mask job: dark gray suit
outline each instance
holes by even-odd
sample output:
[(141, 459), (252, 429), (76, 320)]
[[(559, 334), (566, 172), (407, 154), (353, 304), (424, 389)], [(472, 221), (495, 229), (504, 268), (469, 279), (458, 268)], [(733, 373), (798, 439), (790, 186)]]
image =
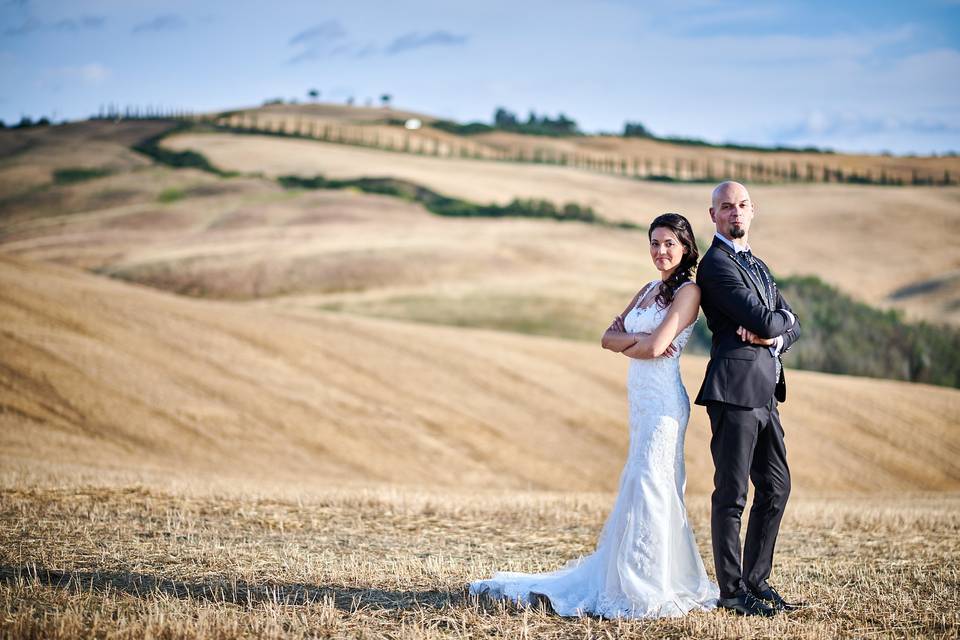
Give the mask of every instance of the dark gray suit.
[[(768, 347), (747, 344), (735, 333), (740, 325), (762, 338), (783, 337), (783, 354), (800, 336), (800, 323), (782, 310), (793, 311), (777, 289), (767, 265), (758, 260), (759, 273), (753, 274), (738, 261), (732, 249), (716, 237), (714, 242), (697, 267), (697, 283), (701, 290), (701, 304), (712, 334), (711, 358), (696, 403), (707, 407), (712, 429), (711, 449), (715, 466), (714, 489), (712, 496), (712, 539), (716, 571), (722, 597), (731, 597), (747, 588), (766, 590), (778, 530), (790, 489), (790, 477), (777, 403), (786, 399), (786, 385), (782, 367)], [(743, 563), (741, 571), (739, 532), (750, 479), (756, 488), (743, 551)]]

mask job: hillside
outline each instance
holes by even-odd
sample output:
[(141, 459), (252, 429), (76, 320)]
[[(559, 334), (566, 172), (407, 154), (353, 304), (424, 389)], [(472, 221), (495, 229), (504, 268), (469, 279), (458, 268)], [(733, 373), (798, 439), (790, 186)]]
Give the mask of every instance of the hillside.
[[(52, 265), (0, 256), (0, 347), (4, 354), (0, 391), (0, 459), (7, 470), (26, 469), (62, 474), (114, 471), (208, 475), (337, 484), (389, 482), (425, 486), (585, 490), (613, 490), (626, 451), (625, 360), (590, 344), (477, 330), (422, 326), (321, 312), (279, 312), (233, 303), (186, 299)], [(960, 411), (960, 391), (925, 386), (791, 371), (791, 397), (783, 411), (796, 489), (800, 492), (960, 489), (960, 437), (953, 422)], [(697, 407), (687, 437), (689, 488), (694, 494), (709, 491), (711, 474), (705, 413)], [(688, 389), (696, 389), (706, 361), (685, 355), (683, 373)]]
[[(0, 147), (8, 152), (0, 163), (0, 239), (7, 251), (62, 261), (159, 284), (151, 271), (169, 271), (176, 280), (204, 280), (197, 287), (218, 296), (232, 297), (235, 284), (204, 272), (208, 257), (192, 255), (171, 227), (195, 233), (201, 220), (222, 232), (244, 228), (247, 242), (257, 225), (275, 226), (267, 211), (288, 210), (280, 218), (297, 217), (301, 226), (312, 217), (330, 231), (332, 218), (356, 220), (355, 205), (374, 223), (377, 207), (398, 210), (391, 202), (357, 199), (323, 206), (330, 213), (313, 216), (314, 196), (305, 201), (264, 179), (223, 179), (193, 171), (163, 171), (129, 146), (171, 125), (153, 121), (92, 122), (0, 132)], [(960, 188), (898, 188), (851, 185), (782, 185), (750, 185), (760, 210), (752, 243), (780, 275), (816, 275), (859, 300), (934, 322), (960, 323)], [(396, 176), (453, 196), (481, 203), (533, 197), (592, 206), (602, 217), (645, 224), (661, 211), (677, 210), (690, 216), (703, 243), (713, 232), (705, 210), (710, 185), (646, 182), (565, 167), (428, 157), (270, 136), (196, 134), (175, 136), (164, 143), (176, 149), (197, 148), (219, 166), (273, 176), (288, 173), (334, 177)], [(652, 272), (634, 234), (599, 234), (583, 224), (560, 230), (556, 224), (529, 224), (503, 235), (504, 221), (473, 221), (465, 227), (446, 221), (431, 225), (431, 241), (403, 232), (404, 243), (414, 242), (426, 253), (455, 245), (460, 252), (473, 253), (474, 234), (447, 233), (455, 228), (488, 229), (478, 235), (490, 238), (478, 262), (451, 266), (432, 278), (457, 284), (457, 296), (484, 299), (503, 296), (504, 277), (487, 278), (504, 252), (514, 257), (507, 264), (522, 271), (506, 281), (521, 294), (556, 301), (568, 309), (579, 300), (594, 300), (603, 307), (615, 306)], [(324, 292), (323, 304), (366, 311), (371, 303), (398, 310), (389, 315), (409, 317), (407, 300), (428, 301), (445, 316), (457, 314), (449, 294), (396, 274), (409, 272), (408, 266), (399, 270), (382, 242), (379, 257), (361, 249), (369, 235), (355, 235), (343, 224), (337, 234), (345, 241), (332, 282), (282, 269), (286, 282), (268, 288), (267, 295)], [(903, 257), (900, 235), (919, 218), (941, 239)], [(178, 261), (191, 260), (189, 273), (149, 258), (150, 267), (143, 266), (145, 248), (176, 239)], [(92, 233), (98, 224), (109, 226), (110, 238), (77, 240), (76, 232)], [(61, 178), (86, 171), (101, 172), (103, 177), (73, 182)], [(43, 242), (12, 246), (8, 241), (45, 236)], [(572, 250), (546, 245), (559, 235)], [(594, 316), (593, 309), (579, 304), (574, 314)], [(122, 239), (117, 225), (141, 232)], [(593, 335), (592, 326), (563, 335)], [(281, 272), (271, 266), (268, 279), (277, 280)], [(284, 260), (273, 251), (259, 258)], [(520, 275), (538, 263), (538, 272)], [(138, 264), (132, 276), (130, 261)], [(582, 260), (585, 251), (595, 257)]]
[[(874, 305), (903, 310), (911, 317), (960, 324), (960, 189), (821, 184), (800, 185), (749, 185), (759, 210), (750, 244), (782, 275), (816, 275), (858, 299)], [(566, 167), (493, 162), (461, 158), (440, 158), (388, 152), (313, 141), (235, 134), (185, 134), (168, 138), (164, 144), (176, 150), (193, 149), (205, 154), (217, 167), (274, 176), (289, 174), (338, 178), (389, 176), (409, 180), (448, 195), (482, 203), (493, 202), (504, 204), (515, 198), (543, 198), (557, 203), (572, 202), (590, 206), (607, 219), (632, 221), (644, 225), (663, 211), (677, 211), (689, 216), (699, 238), (707, 242), (714, 232), (708, 214), (710, 185), (657, 183), (599, 174)], [(902, 233), (918, 224), (922, 219), (922, 228), (937, 235), (940, 241), (925, 244), (923, 250), (904, 255)]]
[(4, 213), (6, 200), (14, 196), (38, 195), (37, 189), (53, 180), (57, 168), (75, 168), (98, 169), (107, 172), (129, 171), (150, 165), (149, 159), (130, 150), (130, 146), (142, 139), (159, 133), (170, 128), (170, 122), (150, 121), (87, 121), (53, 126), (44, 126), (0, 131), (0, 207), (0, 213)]
[[(248, 300), (267, 307), (338, 310), (376, 317), (495, 329), (594, 341), (608, 318), (654, 273), (637, 244), (645, 242), (642, 231), (579, 223), (558, 224), (548, 218), (463, 218), (436, 215), (413, 199), (414, 191), (395, 192), (402, 197), (357, 192), (391, 185), (351, 179), (337, 189), (281, 189), (273, 179), (255, 177), (227, 177), (193, 169), (174, 170), (154, 164), (112, 169), (66, 165), (52, 152), (40, 156), (24, 154), (20, 161), (38, 176), (45, 172), (53, 180), (4, 197), (0, 218), (0, 242), (5, 253), (77, 266), (91, 271), (195, 297)], [(882, 313), (837, 325), (857, 306), (840, 294), (818, 295), (816, 322), (789, 364), (817, 370), (955, 385), (956, 336), (930, 327), (914, 330)], [(110, 131), (97, 121), (88, 127), (91, 144), (101, 144), (89, 162), (111, 163), (130, 154), (121, 136), (132, 136), (121, 126), (107, 148)], [(791, 283), (807, 281), (780, 277), (794, 305), (807, 309), (811, 292), (796, 293)], [(872, 352), (871, 336), (884, 336), (890, 352)], [(83, 127), (64, 127), (65, 140), (75, 146)], [(927, 297), (950, 293), (920, 285)], [(853, 352), (867, 348), (863, 358)]]

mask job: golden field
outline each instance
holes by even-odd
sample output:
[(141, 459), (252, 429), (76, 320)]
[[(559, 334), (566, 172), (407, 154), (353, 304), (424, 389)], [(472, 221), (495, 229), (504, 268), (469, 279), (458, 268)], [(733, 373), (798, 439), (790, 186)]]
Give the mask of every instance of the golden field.
[[(491, 638), (794, 638), (891, 637), (954, 638), (960, 628), (960, 578), (956, 564), (960, 526), (957, 495), (792, 500), (784, 519), (773, 580), (784, 593), (801, 594), (810, 604), (808, 609), (768, 619), (744, 619), (722, 612), (698, 612), (682, 618), (642, 621), (560, 618), (537, 609), (526, 610), (468, 597), (465, 584), (496, 569), (548, 570), (591, 550), (612, 497), (592, 494), (490, 494), (385, 490), (328, 491), (312, 486), (288, 487), (278, 495), (258, 487), (213, 491), (195, 486), (164, 487), (82, 485), (24, 488), (21, 478), (4, 478), (15, 485), (0, 492), (0, 516), (7, 524), (0, 534), (0, 637), (56, 640), (79, 637), (118, 638)], [(699, 498), (689, 501), (690, 520), (709, 568), (708, 503)]]
[[(599, 349), (599, 334), (640, 285), (652, 279), (644, 232), (541, 220), (442, 218), (403, 200), (348, 191), (287, 191), (269, 178), (276, 175), (396, 176), (478, 203), (530, 196), (590, 205), (606, 218), (644, 223), (665, 209), (689, 213), (701, 238), (708, 238), (707, 185), (653, 183), (549, 166), (424, 157), (264, 136), (186, 133), (164, 142), (172, 148), (201, 150), (216, 166), (251, 174), (232, 178), (157, 166), (128, 146), (164, 128), (155, 122), (97, 122), (0, 134), (0, 247), (0, 638), (440, 637), (955, 637), (958, 631), (960, 390), (790, 370), (788, 402), (781, 406), (794, 486), (779, 544), (773, 585), (812, 604), (802, 612), (769, 620), (743, 620), (717, 612), (659, 621), (572, 620), (469, 599), (464, 584), (498, 569), (547, 570), (592, 549), (615, 488), (627, 447), (624, 357)], [(955, 323), (959, 189), (770, 184), (752, 190), (761, 207), (753, 243), (779, 274), (814, 274), (865, 301)], [(694, 406), (686, 443), (690, 516), (711, 575), (707, 497), (712, 477), (706, 412)], [(939, 239), (899, 259), (918, 217)], [(697, 390), (707, 360), (686, 354), (680, 364), (690, 396)], [(104, 168), (108, 175), (76, 182), (57, 179), (57, 168)], [(892, 299), (897, 289), (942, 281), (926, 293)]]

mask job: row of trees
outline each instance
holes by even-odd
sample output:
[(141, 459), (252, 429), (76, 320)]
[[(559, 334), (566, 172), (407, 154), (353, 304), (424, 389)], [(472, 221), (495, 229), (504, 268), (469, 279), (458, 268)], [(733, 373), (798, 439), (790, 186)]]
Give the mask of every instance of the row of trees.
[(4, 121), (0, 118), (0, 129), (6, 128), (17, 129), (41, 126), (48, 126), (52, 124), (51, 120), (45, 116), (41, 117), (35, 121), (28, 116), (22, 116), (19, 122), (13, 124), (8, 127)]
[(115, 103), (101, 104), (96, 115), (90, 119), (99, 120), (142, 119), (183, 119), (195, 117), (194, 111), (182, 108), (153, 105), (122, 105)]
[[(267, 106), (277, 104), (299, 104), (298, 99), (293, 98), (288, 101), (281, 98), (272, 98), (264, 101), (262, 105)], [(321, 90), (314, 88), (310, 88), (306, 93), (308, 100), (314, 103), (318, 102), (322, 94)], [(385, 109), (389, 109), (392, 103), (393, 97), (390, 93), (384, 93), (379, 96), (380, 105)], [(354, 105), (357, 99), (353, 96), (349, 96), (343, 101), (348, 105)], [(374, 102), (372, 98), (365, 99), (365, 106), (372, 106)]]
[[(194, 112), (186, 109), (151, 105), (122, 105), (115, 103), (100, 104), (97, 114), (90, 116), (90, 120), (151, 119), (184, 119), (194, 117)], [(0, 129), (7, 128), (13, 129), (46, 126), (57, 124), (50, 118), (43, 116), (35, 120), (29, 116), (24, 115), (17, 123), (8, 125), (0, 118)], [(61, 124), (68, 121), (62, 120)]]
[(576, 122), (561, 113), (555, 119), (545, 115), (538, 116), (532, 109), (525, 120), (519, 118), (517, 114), (502, 107), (498, 107), (495, 111), (492, 125), (481, 122), (471, 122), (463, 124), (447, 120), (439, 120), (431, 123), (432, 127), (460, 135), (470, 135), (498, 130), (531, 135), (559, 137), (566, 136), (581, 135)]
[(569, 118), (561, 112), (555, 120), (546, 115), (538, 116), (532, 109), (525, 121), (518, 119), (517, 114), (499, 106), (494, 113), (494, 127), (498, 129), (536, 135), (563, 136), (577, 135), (579, 132), (576, 121)]
[[(237, 132), (299, 137), (427, 155), (482, 158), (496, 160), (553, 164), (648, 180), (713, 182), (724, 179), (769, 183), (786, 182), (811, 182), (892, 185), (948, 185), (958, 183), (958, 174), (947, 170), (937, 173), (915, 169), (872, 167), (850, 168), (827, 162), (829, 155), (820, 162), (793, 160), (753, 158), (749, 161), (717, 158), (691, 153), (684, 157), (629, 156), (586, 149), (569, 151), (549, 146), (510, 145), (504, 148), (470, 140), (471, 134), (498, 130), (481, 122), (463, 125), (448, 121), (432, 121), (429, 128), (445, 130), (458, 135), (457, 139), (441, 139), (425, 131), (385, 130), (357, 125), (342, 126), (299, 116), (259, 115), (255, 112), (222, 113), (216, 123), (219, 128)], [(380, 122), (403, 127), (403, 119), (387, 119)]]

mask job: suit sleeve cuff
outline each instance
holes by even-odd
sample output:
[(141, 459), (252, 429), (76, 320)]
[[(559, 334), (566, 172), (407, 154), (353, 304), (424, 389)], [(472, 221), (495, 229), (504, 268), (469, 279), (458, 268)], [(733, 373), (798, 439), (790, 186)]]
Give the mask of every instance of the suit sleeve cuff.
[(774, 344), (773, 344), (768, 347), (772, 353), (775, 357), (779, 355), (783, 347), (784, 341), (783, 336), (776, 336)]

